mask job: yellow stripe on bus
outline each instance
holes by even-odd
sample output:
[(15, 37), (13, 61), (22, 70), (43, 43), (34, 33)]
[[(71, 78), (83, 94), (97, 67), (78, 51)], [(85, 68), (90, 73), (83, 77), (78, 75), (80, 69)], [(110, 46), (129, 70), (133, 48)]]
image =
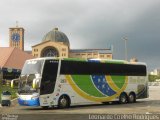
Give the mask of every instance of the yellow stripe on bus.
[[(116, 85), (113, 81), (111, 77), (112, 76), (106, 75), (106, 77), (105, 75), (106, 81), (112, 89), (113, 90), (116, 92), (117, 92), (121, 89), (116, 86)], [(124, 82), (124, 84), (125, 84), (125, 83)]]
[(126, 77), (125, 82), (122, 88), (117, 91), (115, 95), (104, 97), (98, 97), (92, 96), (88, 94), (83, 91), (76, 85), (72, 79), (71, 75), (67, 75), (65, 76), (68, 82), (71, 86), (73, 90), (77, 92), (78, 94), (84, 98), (89, 100), (92, 101), (97, 102), (101, 102), (110, 101), (116, 98), (117, 96), (118, 98), (121, 93), (122, 92), (126, 89), (128, 82), (128, 77)]

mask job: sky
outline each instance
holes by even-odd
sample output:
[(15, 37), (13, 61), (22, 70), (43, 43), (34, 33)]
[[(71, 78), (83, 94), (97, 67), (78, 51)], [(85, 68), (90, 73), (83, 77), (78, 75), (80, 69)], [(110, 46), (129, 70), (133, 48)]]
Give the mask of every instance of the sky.
[(25, 50), (31, 50), (31, 46), (32, 46), (41, 42), (44, 35), (56, 27), (61, 31), (65, 33), (69, 39), (71, 47), (71, 49), (88, 48), (107, 48), (111, 45), (113, 45), (113, 59), (125, 59), (125, 43), (123, 39), (125, 37), (128, 39), (127, 44), (128, 59), (135, 57), (140, 61), (146, 63), (149, 71), (150, 71), (156, 68), (160, 68), (160, 6), (160, 0), (1, 0), (0, 7), (0, 47), (7, 47), (9, 44), (9, 27), (16, 27), (16, 21), (18, 21), (18, 26), (25, 28)]

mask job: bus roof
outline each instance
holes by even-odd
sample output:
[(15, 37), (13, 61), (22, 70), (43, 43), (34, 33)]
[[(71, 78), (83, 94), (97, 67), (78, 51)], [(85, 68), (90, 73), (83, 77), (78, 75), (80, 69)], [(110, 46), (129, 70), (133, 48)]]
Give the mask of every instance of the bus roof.
[(40, 58), (30, 59), (26, 61), (35, 60), (42, 60), (55, 59), (60, 60), (75, 61), (81, 61), (85, 62), (90, 61), (100, 61), (105, 63), (109, 63), (124, 64), (132, 64), (143, 65), (147, 65), (143, 62), (129, 62), (125, 60), (121, 60), (111, 59), (113, 60), (109, 59), (90, 59), (76, 58), (66, 58), (52, 57), (41, 57), (43, 58)]

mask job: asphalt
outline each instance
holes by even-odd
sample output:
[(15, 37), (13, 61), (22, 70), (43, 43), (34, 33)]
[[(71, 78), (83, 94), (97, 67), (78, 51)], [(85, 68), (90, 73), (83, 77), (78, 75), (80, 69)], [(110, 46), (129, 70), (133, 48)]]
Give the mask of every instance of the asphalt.
[(98, 104), (92, 105), (74, 106), (67, 109), (62, 109), (54, 108), (46, 110), (44, 110), (40, 107), (32, 107), (20, 106), (17, 104), (15, 104), (10, 107), (2, 107), (0, 108), (0, 112), (3, 114), (1, 115), (8, 114), (18, 115), (20, 119), (24, 120), (30, 118), (38, 119), (45, 118), (42, 120), (47, 120), (53, 118), (58, 120), (59, 118), (63, 119), (64, 118), (67, 120), (74, 118), (74, 117), (78, 119), (89, 119), (90, 116), (88, 115), (97, 114), (113, 115), (120, 114), (132, 114), (130, 115), (137, 114), (149, 114), (154, 115), (159, 114), (160, 116), (160, 86), (153, 86), (149, 87), (149, 98), (145, 99), (138, 100), (136, 103), (128, 104), (120, 104), (116, 102), (106, 105)]

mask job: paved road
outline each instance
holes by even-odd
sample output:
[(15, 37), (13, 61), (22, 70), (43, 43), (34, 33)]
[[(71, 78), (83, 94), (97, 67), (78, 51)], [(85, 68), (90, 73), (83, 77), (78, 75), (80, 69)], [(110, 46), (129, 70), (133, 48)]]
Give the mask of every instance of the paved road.
[(50, 115), (57, 114), (140, 114), (138, 113), (143, 114), (149, 113), (160, 114), (160, 86), (156, 87), (150, 87), (149, 93), (150, 95), (150, 97), (146, 99), (139, 100), (135, 103), (129, 104), (121, 104), (115, 103), (108, 105), (96, 105), (78, 106), (72, 107), (68, 109), (61, 109), (53, 108), (55, 109), (44, 110), (39, 107), (25, 107), (17, 105), (18, 106), (6, 107), (0, 108), (0, 112), (3, 114), (35, 114), (33, 115), (40, 114), (46, 114)]

